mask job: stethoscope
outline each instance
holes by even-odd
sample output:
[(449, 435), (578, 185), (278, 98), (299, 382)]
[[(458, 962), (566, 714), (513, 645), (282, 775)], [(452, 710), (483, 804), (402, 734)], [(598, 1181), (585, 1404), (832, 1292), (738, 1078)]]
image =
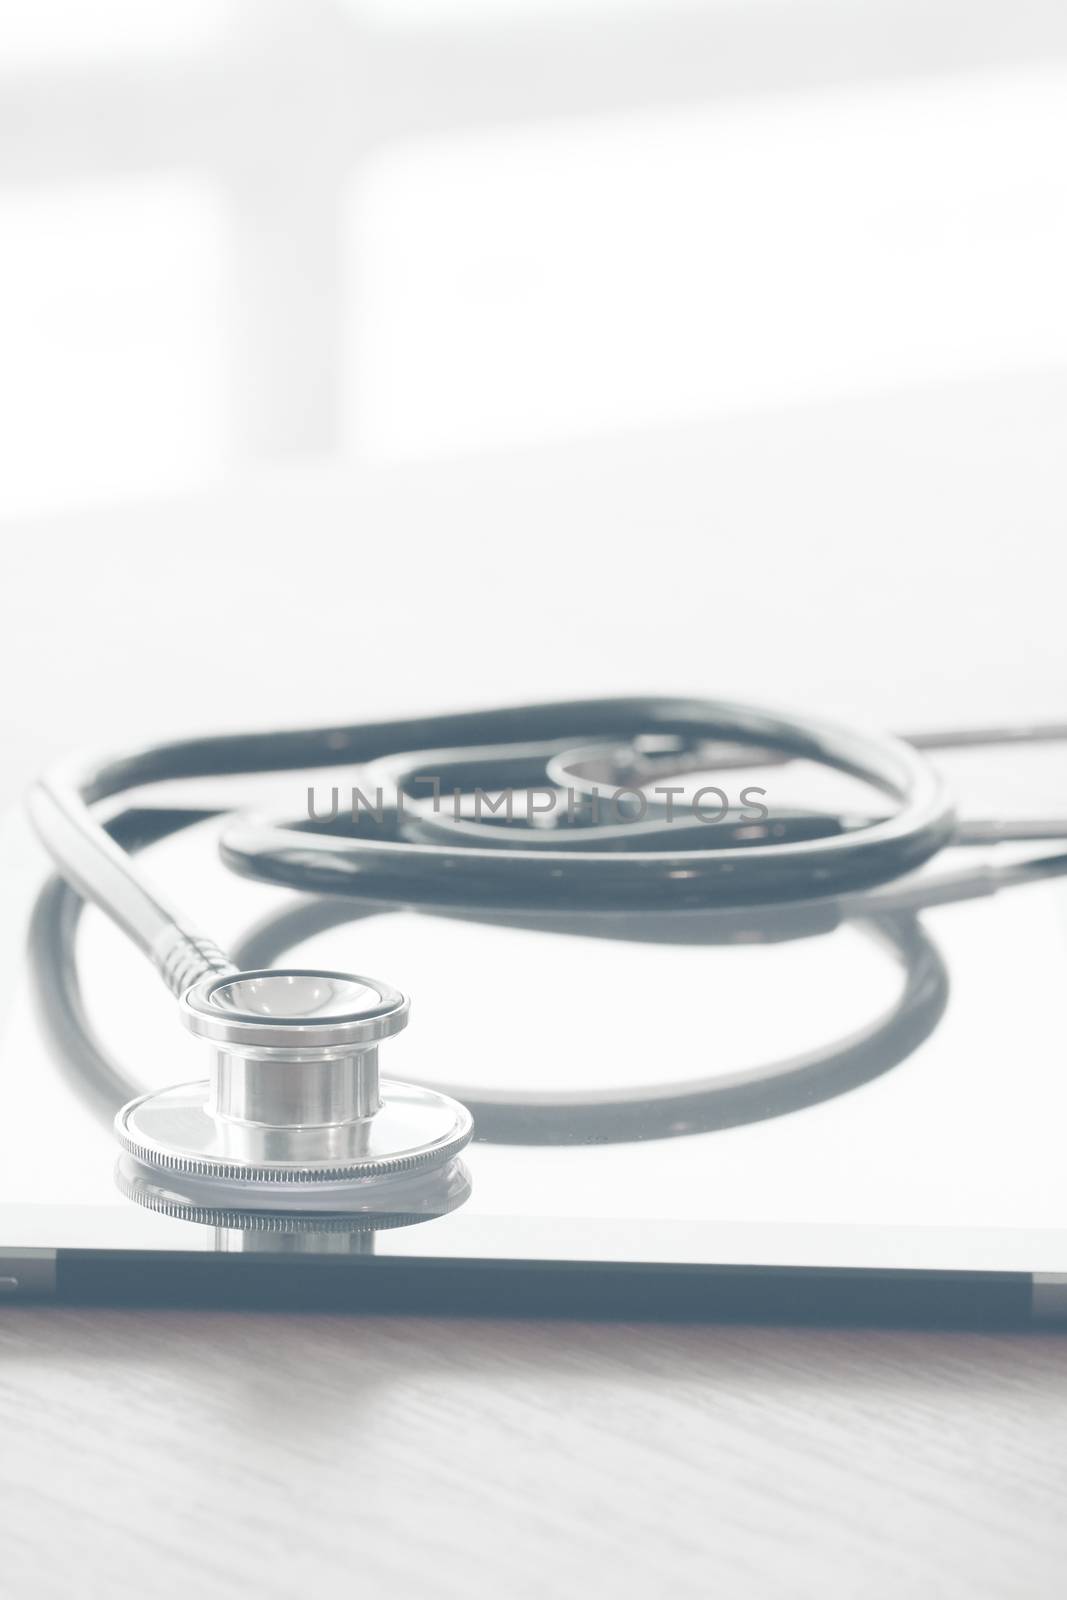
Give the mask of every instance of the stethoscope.
[[(1067, 725), (1020, 726), (896, 739), (732, 703), (640, 698), (551, 704), (345, 727), (207, 738), (167, 745), (44, 778), (30, 796), (32, 819), (65, 880), (42, 895), (36, 925), (54, 1037), (112, 1104), (129, 1085), (94, 1038), (79, 999), (72, 937), (82, 899), (93, 899), (150, 958), (177, 999), (181, 1021), (214, 1052), (208, 1080), (132, 1095), (115, 1117), (128, 1194), (161, 1208), (172, 1191), (203, 1213), (237, 1205), (250, 1214), (374, 1212), (440, 1212), (465, 1192), (457, 1158), (473, 1135), (517, 1144), (667, 1137), (773, 1116), (839, 1093), (900, 1061), (938, 1024), (948, 987), (943, 964), (917, 921), (921, 908), (1066, 870), (1067, 855), (904, 881), (945, 846), (1067, 839), (1067, 819), (959, 821), (925, 750), (1067, 739)], [(379, 1076), (379, 1047), (408, 1023), (408, 998), (377, 978), (273, 964), (274, 957), (309, 930), (412, 904), (445, 917), (712, 944), (798, 936), (853, 918), (895, 953), (905, 974), (899, 1001), (869, 1028), (810, 1057), (765, 1065), (729, 1078), (595, 1094), (479, 1091), (402, 1083)], [(377, 801), (356, 813), (284, 823), (231, 813), (220, 840), (223, 861), (247, 876), (338, 899), (302, 906), (252, 933), (234, 961), (148, 885), (133, 852), (211, 813), (196, 809), (100, 808), (133, 789), (177, 779), (342, 766), (357, 768), (361, 793)], [(662, 797), (661, 779), (742, 764), (769, 767), (800, 757), (863, 780), (888, 799), (888, 814), (872, 818), (763, 808), (762, 818), (729, 805), (711, 826)], [(441, 793), (493, 795), (534, 788), (566, 799), (550, 816), (480, 816), (439, 803)]]

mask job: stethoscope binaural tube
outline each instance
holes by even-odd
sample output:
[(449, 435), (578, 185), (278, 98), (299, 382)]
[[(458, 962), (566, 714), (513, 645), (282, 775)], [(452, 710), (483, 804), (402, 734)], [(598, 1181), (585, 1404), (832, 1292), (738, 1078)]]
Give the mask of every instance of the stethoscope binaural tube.
[(351, 838), (308, 827), (288, 828), (242, 820), (223, 838), (222, 855), (236, 871), (297, 887), (388, 900), (408, 898), (445, 905), (654, 910), (772, 904), (859, 890), (889, 881), (921, 865), (953, 838), (954, 811), (940, 778), (916, 750), (894, 737), (851, 732), (816, 720), (790, 717), (728, 702), (635, 700), (588, 702), (484, 713), (473, 728), (447, 718), (427, 732), (466, 732), (466, 745), (411, 745), (424, 769), (456, 759), (471, 768), (482, 744), (489, 763), (529, 741), (544, 741), (543, 755), (585, 741), (589, 735), (627, 739), (652, 733), (692, 740), (775, 748), (788, 756), (815, 761), (867, 782), (894, 803), (893, 813), (857, 830), (829, 831), (784, 843), (752, 838), (724, 848), (710, 827), (698, 841), (678, 828), (681, 848), (623, 849), (611, 830), (591, 827), (563, 842), (550, 843), (473, 831), (462, 823), (429, 825), (424, 809), (407, 814), (403, 830), (395, 838), (368, 829)]
[(263, 865), (276, 843), (275, 877), (289, 873), (305, 887), (331, 887), (315, 879), (347, 877), (350, 891), (394, 899), (425, 877), (456, 878), (459, 903), (632, 904), (638, 907), (772, 903), (870, 887), (918, 867), (952, 839), (954, 812), (940, 778), (921, 754), (904, 741), (729, 702), (637, 698), (570, 702), (293, 732), (227, 736), (178, 743), (44, 778), (29, 796), (32, 819), (64, 876), (115, 919), (155, 963), (173, 990), (226, 963), (220, 952), (153, 889), (95, 821), (91, 804), (145, 784), (171, 779), (368, 763), (409, 752), (552, 741), (560, 748), (606, 738), (626, 739), (652, 733), (706, 741), (730, 741), (821, 763), (868, 782), (894, 803), (894, 813), (861, 830), (789, 844), (746, 844), (733, 849), (612, 852), (609, 862), (592, 837), (588, 851), (435, 847), (388, 839), (332, 840), (313, 833), (278, 838), (273, 830), (242, 851), (226, 846), (232, 865), (246, 866), (254, 854)]

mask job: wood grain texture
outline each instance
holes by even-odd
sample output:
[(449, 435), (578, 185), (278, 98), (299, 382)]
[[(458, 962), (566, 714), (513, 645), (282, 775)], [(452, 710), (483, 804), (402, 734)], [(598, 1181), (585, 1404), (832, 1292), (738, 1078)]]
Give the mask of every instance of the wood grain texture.
[(375, 1318), (340, 1315), (137, 1312), (10, 1307), (0, 1315), (0, 1492), (4, 1529), (0, 1592), (13, 1597), (354, 1594), (397, 1597), (696, 1596), (764, 1597), (921, 1595), (952, 1600), (1061, 1597), (1067, 1560), (1067, 1342), (1057, 1335), (996, 1335)]

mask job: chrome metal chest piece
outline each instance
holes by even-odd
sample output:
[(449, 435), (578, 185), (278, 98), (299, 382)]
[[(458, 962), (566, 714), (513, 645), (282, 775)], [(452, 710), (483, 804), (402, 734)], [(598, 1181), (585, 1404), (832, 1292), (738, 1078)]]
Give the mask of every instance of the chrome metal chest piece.
[(333, 1204), (339, 1186), (413, 1176), (447, 1165), (470, 1140), (472, 1119), (461, 1104), (435, 1091), (379, 1078), (379, 1045), (407, 1024), (410, 1003), (399, 991), (373, 978), (307, 968), (211, 974), (193, 985), (179, 1001), (185, 1026), (216, 1047), (211, 1078), (146, 1094), (124, 1106), (115, 1120), (120, 1143), (137, 1161), (164, 1174), (246, 1189), (242, 1204)]

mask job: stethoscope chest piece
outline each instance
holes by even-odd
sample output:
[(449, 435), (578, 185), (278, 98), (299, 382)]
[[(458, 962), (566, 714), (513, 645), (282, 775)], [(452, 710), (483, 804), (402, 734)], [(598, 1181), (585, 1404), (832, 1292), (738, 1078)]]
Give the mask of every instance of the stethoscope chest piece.
[(472, 1119), (464, 1106), (434, 1090), (378, 1077), (378, 1045), (407, 1025), (409, 1005), (403, 994), (378, 980), (335, 972), (303, 969), (213, 973), (192, 986), (180, 1001), (185, 1026), (215, 1047), (211, 1079), (151, 1092), (126, 1104), (115, 1119), (119, 1140), (135, 1161), (158, 1172), (240, 1189), (244, 1205), (306, 1204), (328, 1210), (353, 1188), (429, 1172), (450, 1163), (472, 1136)]

